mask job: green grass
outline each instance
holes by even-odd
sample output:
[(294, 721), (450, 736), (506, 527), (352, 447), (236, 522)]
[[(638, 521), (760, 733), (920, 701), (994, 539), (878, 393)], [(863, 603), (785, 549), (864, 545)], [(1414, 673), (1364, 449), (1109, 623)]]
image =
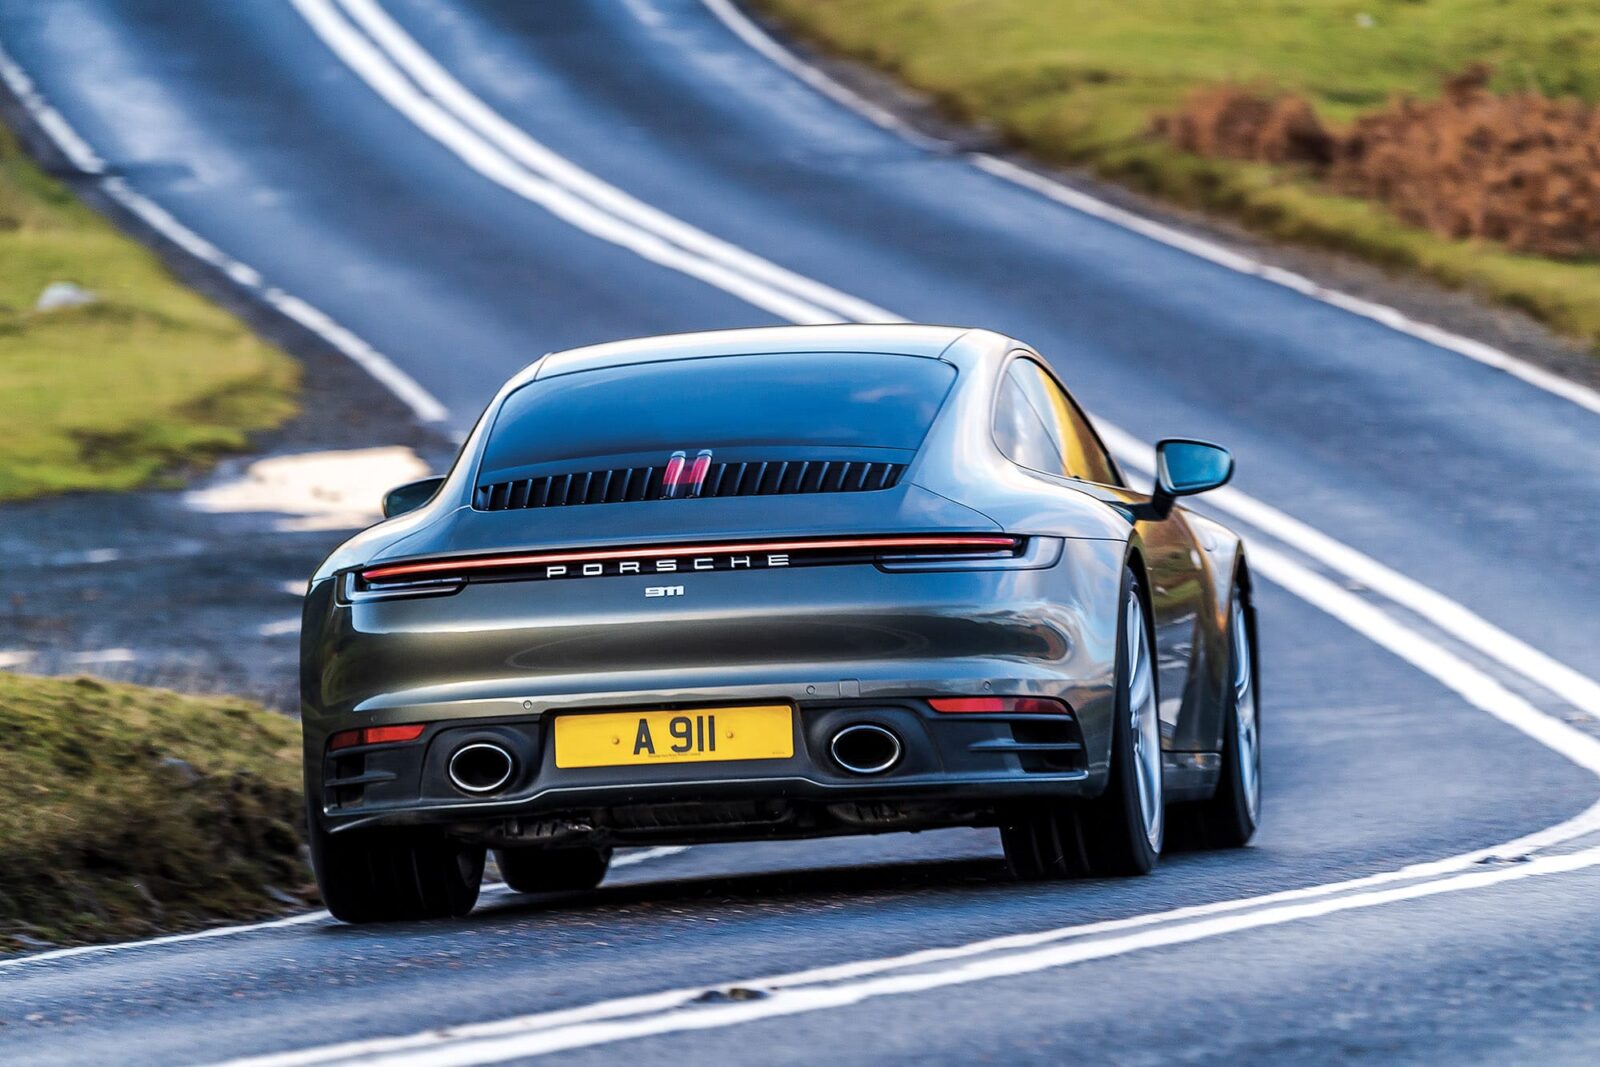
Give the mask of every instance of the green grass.
[[(152, 253), (118, 233), (25, 159), (11, 137), (0, 130), (0, 405), (5, 433), (0, 433), (0, 501), (75, 490), (117, 490), (162, 481), (173, 473), (203, 465), (218, 453), (245, 448), (248, 433), (278, 425), (293, 413), (298, 365), (252, 336), (241, 323), (172, 279)], [(72, 282), (99, 295), (95, 304), (46, 312), (33, 310), (41, 290), (54, 281)]]
[(1227, 82), (1303, 92), (1326, 119), (1343, 122), (1397, 94), (1436, 95), (1442, 78), (1481, 61), (1495, 66), (1494, 89), (1600, 100), (1600, 5), (1559, 0), (931, 0), (754, 0), (795, 33), (827, 49), (867, 61), (931, 96), (956, 118), (989, 123), (1011, 142), (1050, 162), (1089, 166), (1103, 176), (1186, 205), (1225, 214), (1268, 236), (1355, 253), (1387, 267), (1417, 271), (1529, 312), (1558, 330), (1600, 345), (1600, 264), (1516, 255), (1491, 245), (1454, 242), (1403, 225), (1377, 206), (1329, 194), (1299, 172), (1187, 156), (1148, 135), (1153, 115), (1173, 108), (1196, 86)]
[(60, 943), (127, 938), (285, 910), (269, 889), (300, 896), (310, 878), (300, 859), (301, 779), (297, 724), (232, 697), (196, 697), (85, 678), (55, 679), (0, 672), (0, 874), (0, 951)]

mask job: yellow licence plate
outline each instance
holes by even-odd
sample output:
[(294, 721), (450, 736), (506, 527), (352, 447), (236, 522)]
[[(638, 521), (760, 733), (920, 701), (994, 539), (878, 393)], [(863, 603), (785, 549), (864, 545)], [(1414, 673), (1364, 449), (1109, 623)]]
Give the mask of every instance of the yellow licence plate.
[(558, 768), (789, 758), (793, 755), (792, 709), (785, 705), (640, 712), (560, 715), (554, 721), (555, 762)]

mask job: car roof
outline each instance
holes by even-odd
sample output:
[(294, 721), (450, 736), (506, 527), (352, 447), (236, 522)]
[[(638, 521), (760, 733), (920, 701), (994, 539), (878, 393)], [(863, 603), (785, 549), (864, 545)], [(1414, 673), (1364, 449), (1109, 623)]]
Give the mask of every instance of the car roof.
[(902, 324), (839, 324), (835, 325), (769, 327), (702, 332), (641, 338), (601, 344), (552, 353), (526, 369), (511, 383), (512, 387), (532, 380), (606, 367), (697, 358), (795, 352), (867, 352), (939, 359), (960, 341), (978, 334), (997, 339), (997, 335), (961, 327)]

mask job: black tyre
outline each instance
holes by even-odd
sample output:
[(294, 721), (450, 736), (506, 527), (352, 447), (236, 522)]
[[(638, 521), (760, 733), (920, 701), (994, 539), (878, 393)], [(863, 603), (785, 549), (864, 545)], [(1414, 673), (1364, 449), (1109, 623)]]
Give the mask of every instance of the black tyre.
[(1250, 841), (1259, 825), (1261, 806), (1261, 755), (1256, 642), (1247, 586), (1235, 585), (1230, 626), (1230, 690), (1224, 720), (1222, 763), (1217, 790), (1211, 799), (1175, 806), (1171, 813), (1173, 837), (1186, 848), (1224, 849), (1242, 847)]
[(469, 913), (478, 898), (487, 849), (469, 845), (432, 831), (368, 831), (329, 835), (317, 827), (313, 816), (311, 838), (313, 866), (325, 906), (336, 919), (355, 924), (457, 917)]
[(1002, 827), (1002, 839), (1009, 866), (1017, 877), (1027, 879), (1061, 878), (1090, 875), (1143, 875), (1154, 867), (1162, 848), (1166, 828), (1156, 684), (1151, 634), (1138, 577), (1129, 569), (1123, 576), (1121, 625), (1117, 653), (1117, 693), (1112, 738), (1110, 776), (1105, 792), (1091, 800), (1042, 805), (1020, 814), (1012, 824)]
[(556, 848), (527, 847), (497, 850), (495, 857), (505, 883), (516, 892), (523, 893), (586, 890), (596, 888), (606, 875), (612, 855), (612, 848), (586, 847)]

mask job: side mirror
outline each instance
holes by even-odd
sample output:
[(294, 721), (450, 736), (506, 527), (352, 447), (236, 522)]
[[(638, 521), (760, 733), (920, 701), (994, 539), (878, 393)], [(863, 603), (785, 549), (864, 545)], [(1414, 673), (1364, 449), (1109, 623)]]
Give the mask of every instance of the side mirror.
[(1230, 480), (1234, 471), (1234, 461), (1228, 449), (1207, 442), (1187, 439), (1164, 439), (1156, 445), (1156, 484), (1149, 506), (1150, 516), (1159, 519), (1168, 516), (1177, 497), (1197, 494), (1223, 486)]
[(444, 476), (431, 476), (426, 478), (404, 484), (388, 491), (383, 497), (382, 510), (385, 518), (390, 518), (415, 510), (430, 501), (445, 481)]

